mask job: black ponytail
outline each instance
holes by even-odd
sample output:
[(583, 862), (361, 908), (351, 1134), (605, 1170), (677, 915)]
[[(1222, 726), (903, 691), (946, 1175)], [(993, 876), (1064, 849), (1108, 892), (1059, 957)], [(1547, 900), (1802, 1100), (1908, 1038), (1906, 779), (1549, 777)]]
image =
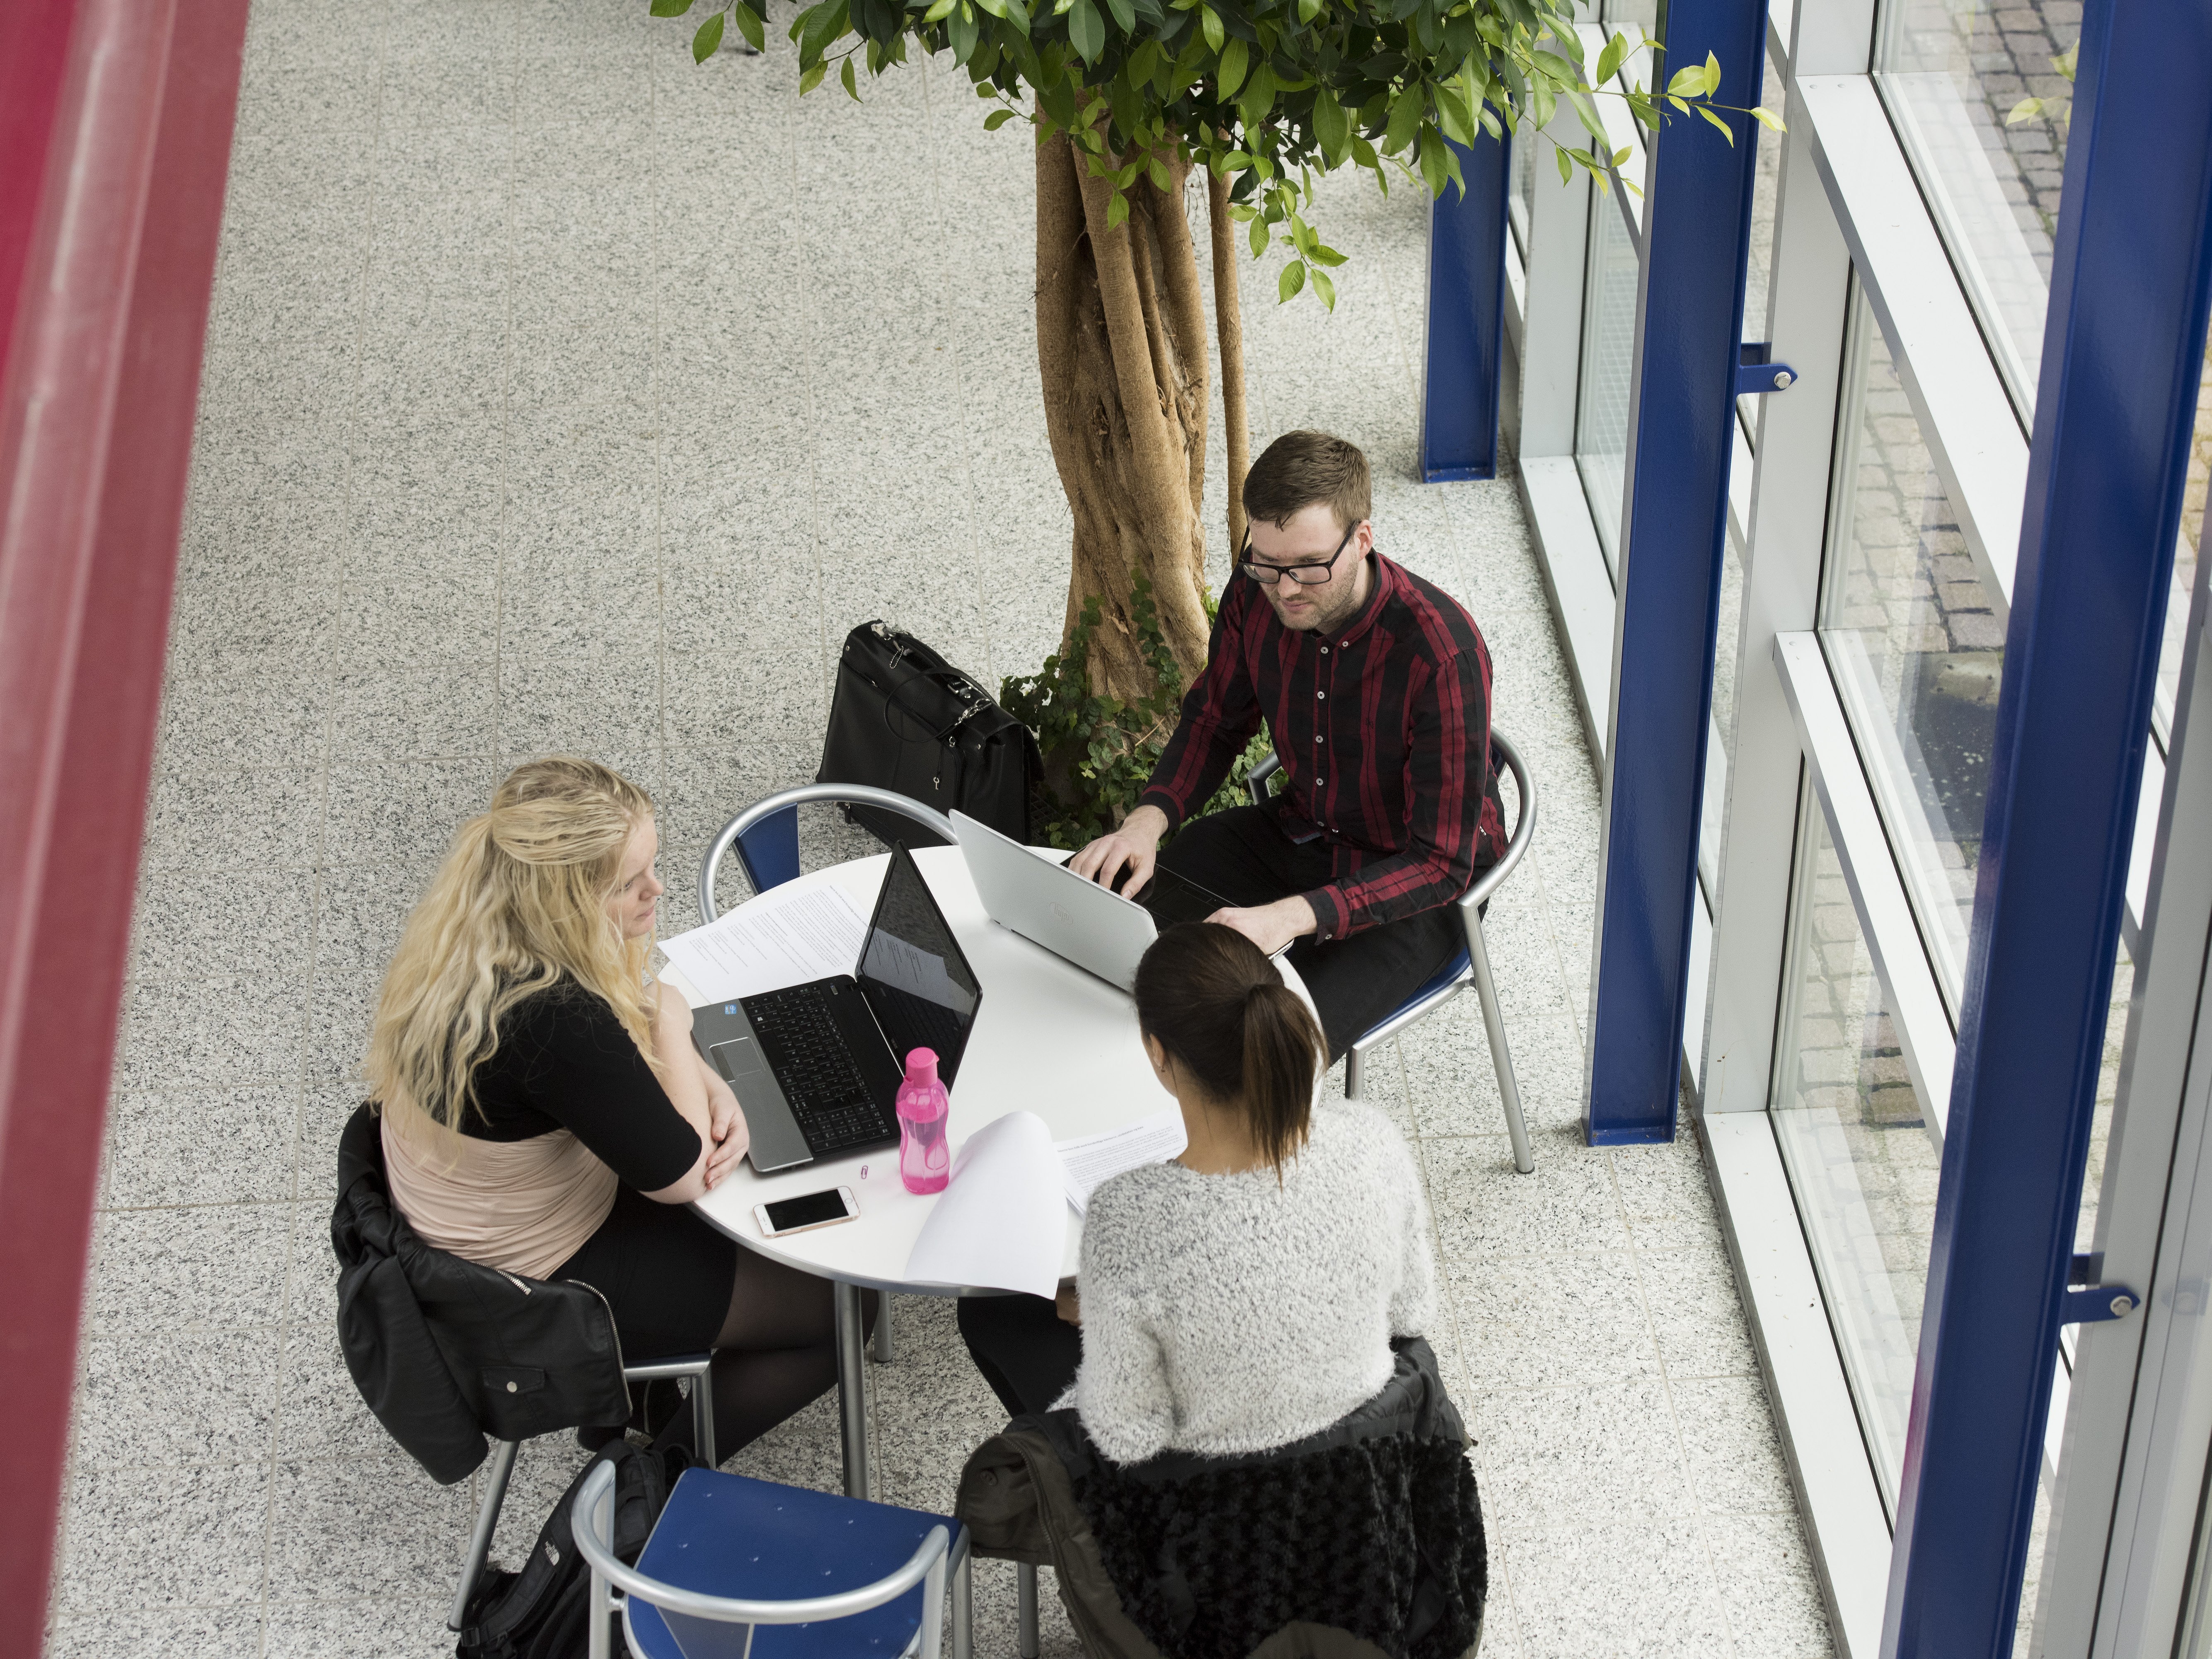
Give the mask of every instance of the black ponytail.
[(1153, 1039), (1216, 1101), (1242, 1109), (1258, 1151), (1277, 1171), (1302, 1147), (1308, 1131), (1315, 1079), (1326, 1052), (1322, 1033), (1305, 1002), (1285, 986), (1273, 963), (1243, 935), (1224, 925), (1180, 924), (1164, 932), (1146, 952), (1136, 974), (1134, 994), (1140, 1030)]

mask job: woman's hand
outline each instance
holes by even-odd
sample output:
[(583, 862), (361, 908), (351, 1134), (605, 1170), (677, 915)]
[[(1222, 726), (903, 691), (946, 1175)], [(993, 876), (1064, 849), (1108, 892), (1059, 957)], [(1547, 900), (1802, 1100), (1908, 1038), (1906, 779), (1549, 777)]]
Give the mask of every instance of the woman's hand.
[(702, 1066), (708, 1106), (711, 1143), (708, 1154), (704, 1181), (710, 1190), (735, 1167), (750, 1146), (749, 1127), (735, 1096), (726, 1081), (702, 1060)]

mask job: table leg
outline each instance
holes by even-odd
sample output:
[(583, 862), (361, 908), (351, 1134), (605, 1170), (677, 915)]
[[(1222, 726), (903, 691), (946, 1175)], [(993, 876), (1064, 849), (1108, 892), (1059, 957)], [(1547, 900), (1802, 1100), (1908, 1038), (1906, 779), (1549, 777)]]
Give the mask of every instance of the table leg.
[(876, 1363), (888, 1364), (893, 1362), (892, 1301), (890, 1292), (879, 1292), (877, 1324), (871, 1347), (871, 1357)]
[(860, 1287), (842, 1281), (834, 1282), (834, 1294), (845, 1492), (849, 1497), (865, 1498), (869, 1496), (863, 1354), (866, 1345)]

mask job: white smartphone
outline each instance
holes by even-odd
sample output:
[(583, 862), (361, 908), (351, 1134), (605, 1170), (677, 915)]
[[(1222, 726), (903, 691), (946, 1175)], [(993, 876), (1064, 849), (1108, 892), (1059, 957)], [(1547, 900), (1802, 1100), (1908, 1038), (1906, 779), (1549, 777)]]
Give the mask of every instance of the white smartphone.
[(763, 1237), (775, 1237), (806, 1231), (849, 1220), (859, 1213), (859, 1206), (850, 1188), (842, 1187), (755, 1206), (757, 1222)]

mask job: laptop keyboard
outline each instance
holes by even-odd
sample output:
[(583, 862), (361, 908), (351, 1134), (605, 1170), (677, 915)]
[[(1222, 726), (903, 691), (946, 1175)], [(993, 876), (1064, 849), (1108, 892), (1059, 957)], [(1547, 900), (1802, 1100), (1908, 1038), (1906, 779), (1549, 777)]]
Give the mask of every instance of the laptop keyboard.
[(802, 986), (746, 998), (743, 1006), (808, 1146), (817, 1158), (895, 1137), (896, 1130), (868, 1094), (865, 1079), (844, 1045), (824, 994), (814, 986)]

